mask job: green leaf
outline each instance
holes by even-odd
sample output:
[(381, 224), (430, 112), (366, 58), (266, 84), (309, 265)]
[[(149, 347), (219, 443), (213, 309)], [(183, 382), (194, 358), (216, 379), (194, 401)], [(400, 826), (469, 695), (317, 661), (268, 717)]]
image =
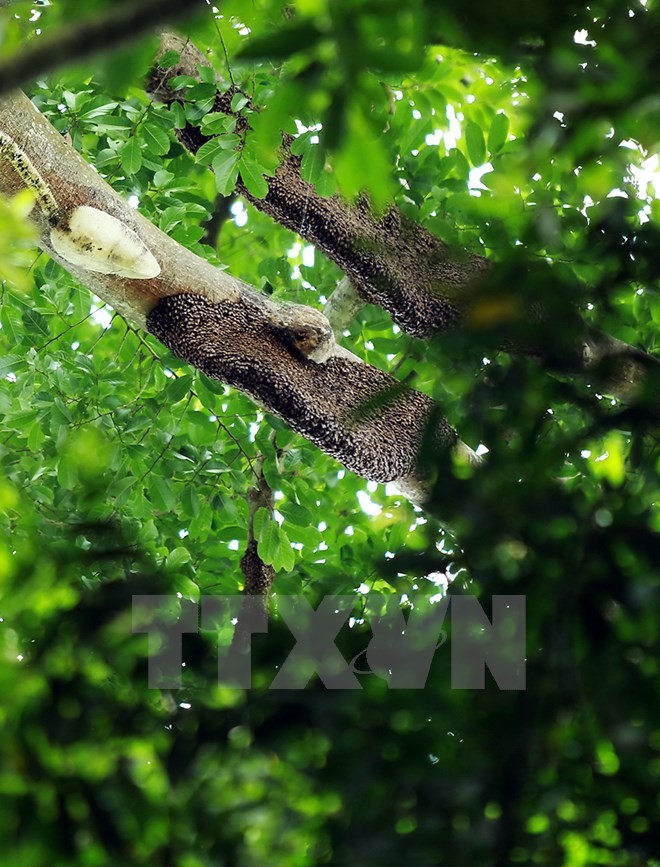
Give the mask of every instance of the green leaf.
[(139, 142), (136, 137), (132, 137), (123, 145), (120, 151), (120, 159), (123, 170), (129, 175), (134, 175), (139, 171), (142, 165), (142, 154)]
[(197, 83), (186, 92), (186, 116), (190, 122), (199, 122), (203, 116), (213, 109), (217, 95), (217, 91), (214, 84), (204, 83)]
[[(290, 571), (295, 564), (295, 555), (286, 532), (281, 528), (275, 519), (269, 516), (265, 519), (261, 518), (258, 524), (255, 517), (255, 535), (258, 540), (258, 553), (265, 564), (270, 565), (277, 571)], [(266, 512), (265, 508), (259, 511)], [(257, 527), (260, 531), (257, 536)]]
[(57, 474), (58, 483), (62, 488), (70, 490), (75, 489), (78, 483), (78, 477), (77, 468), (75, 463), (68, 455), (61, 458), (58, 465)]
[(50, 334), (46, 317), (34, 310), (29, 309), (23, 313), (22, 320), (26, 330), (29, 333), (36, 334), (42, 337), (48, 337)]
[(486, 159), (486, 147), (483, 132), (480, 126), (472, 121), (468, 121), (465, 128), (465, 135), (468, 154), (473, 166), (482, 166)]
[(334, 175), (331, 171), (323, 170), (314, 183), (315, 188), (318, 194), (323, 197), (328, 197), (334, 195), (337, 189), (337, 183)]
[(169, 234), (178, 225), (185, 219), (186, 211), (182, 206), (172, 206), (167, 208), (161, 213), (158, 224), (159, 228), (164, 232)]
[(264, 528), (268, 523), (271, 520), (269, 511), (264, 507), (260, 507), (255, 513), (253, 521), (253, 531), (256, 539), (259, 540), (263, 532)]
[(295, 567), (295, 552), (287, 535), (283, 528), (278, 527), (279, 533), (279, 557), (278, 566), (274, 567), (279, 571), (282, 570), (289, 572)]
[(195, 158), (198, 163), (202, 165), (210, 165), (213, 161), (223, 149), (221, 144), (217, 138), (212, 138), (201, 146), (195, 155)]
[(174, 174), (164, 169), (161, 169), (154, 174), (153, 179), (153, 183), (157, 190), (166, 187), (174, 178)]
[(291, 153), (298, 156), (302, 156), (308, 149), (311, 145), (310, 139), (312, 135), (316, 134), (311, 131), (307, 131), (297, 136), (293, 141), (290, 147)]
[(201, 81), (207, 83), (216, 84), (217, 73), (214, 67), (203, 64), (197, 64), (197, 72)]
[(488, 151), (492, 156), (499, 152), (507, 141), (509, 126), (509, 120), (505, 113), (499, 113), (495, 115), (490, 127), (488, 137)]
[(187, 125), (187, 120), (184, 106), (179, 102), (173, 102), (170, 107), (170, 112), (172, 113), (175, 129), (182, 129)]
[(90, 120), (107, 115), (112, 111), (117, 108), (119, 104), (115, 101), (107, 101), (104, 99), (100, 104), (96, 104), (93, 108), (88, 109), (80, 114), (81, 119)]
[(212, 402), (211, 407), (216, 396), (223, 396), (225, 393), (225, 386), (216, 380), (208, 377), (203, 374), (199, 374), (199, 384), (210, 393)]
[(249, 193), (259, 200), (263, 198), (269, 193), (269, 186), (263, 175), (263, 169), (250, 157), (242, 154), (239, 164), (239, 169), (241, 177)]
[(6, 355), (1, 357), (0, 358), (0, 379), (4, 379), (8, 374), (13, 373), (26, 366), (26, 360), (16, 355)]
[(264, 524), (258, 538), (258, 554), (265, 564), (274, 566), (278, 559), (279, 545), (279, 541), (278, 526), (274, 519), (271, 519)]
[(280, 507), (278, 506), (279, 511), (283, 514), (287, 523), (289, 522), (301, 528), (307, 528), (313, 524), (312, 515), (308, 509), (294, 502), (289, 502)]
[(196, 583), (186, 576), (177, 576), (174, 582), (174, 587), (178, 593), (182, 594), (182, 597), (196, 603), (199, 602), (201, 594), (200, 588)]
[(191, 556), (189, 550), (181, 546), (180, 546), (169, 552), (166, 558), (165, 563), (166, 568), (174, 570), (191, 561)]
[(301, 163), (301, 177), (309, 183), (316, 183), (320, 178), (323, 173), (325, 162), (325, 149), (318, 144), (311, 144), (304, 154)]
[(173, 50), (168, 50), (158, 57), (158, 65), (163, 69), (171, 67), (178, 63), (180, 59), (180, 52)]
[(166, 392), (166, 397), (169, 402), (176, 403), (189, 394), (192, 384), (192, 376), (189, 374), (184, 374), (169, 382)]
[(219, 112), (213, 112), (204, 116), (201, 121), (201, 128), (205, 135), (213, 135), (234, 132), (236, 125), (236, 118), (224, 114)]
[(115, 508), (119, 508), (127, 502), (136, 484), (136, 480), (131, 476), (126, 478), (117, 480), (111, 487), (109, 492), (114, 498), (114, 502)]
[(109, 133), (113, 135), (120, 131), (132, 129), (133, 123), (126, 117), (104, 116), (99, 122), (90, 124), (91, 128), (100, 134), (105, 134)]
[[(470, 171), (470, 166), (463, 152), (458, 148), (453, 148), (450, 153), (449, 159), (451, 160), (452, 171), (458, 176), (458, 178), (467, 181)], [(463, 188), (465, 189), (465, 184)]]
[(192, 76), (184, 75), (178, 75), (180, 76), (175, 76), (169, 79), (169, 86), (173, 91), (182, 90), (187, 87), (192, 87), (198, 83), (196, 79)]
[(27, 440), (28, 447), (34, 452), (39, 450), (45, 438), (40, 422), (35, 422), (29, 429)]
[(238, 92), (233, 95), (231, 102), (231, 109), (233, 113), (238, 113), (248, 104), (249, 100), (244, 94)]
[(148, 488), (154, 508), (159, 511), (168, 512), (174, 509), (176, 504), (171, 484), (163, 478), (152, 473), (149, 477), (148, 482)]
[(150, 152), (156, 155), (162, 156), (168, 153), (170, 146), (170, 140), (169, 136), (165, 130), (155, 124), (146, 123), (142, 129), (142, 136)]
[(196, 157), (197, 162), (203, 165), (210, 165), (221, 151), (234, 149), (239, 143), (239, 137), (233, 134), (219, 135), (204, 143), (197, 152)]
[(223, 150), (215, 158), (212, 163), (212, 167), (215, 175), (216, 184), (216, 188), (219, 193), (226, 196), (231, 194), (235, 188), (238, 177), (238, 167), (239, 155), (237, 152), (229, 150)]

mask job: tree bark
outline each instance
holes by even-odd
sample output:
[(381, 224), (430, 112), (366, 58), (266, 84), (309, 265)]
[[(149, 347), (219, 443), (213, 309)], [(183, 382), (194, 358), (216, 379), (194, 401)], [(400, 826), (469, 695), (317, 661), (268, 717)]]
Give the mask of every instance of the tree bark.
[[(278, 304), (182, 247), (127, 205), (66, 142), (23, 94), (15, 93), (0, 101), (0, 132), (6, 141), (17, 142), (38, 172), (64, 217), (83, 205), (111, 215), (137, 235), (161, 268), (158, 276), (144, 279), (99, 273), (66, 260), (52, 248), (52, 221), (36, 206), (30, 215), (38, 230), (40, 247), (74, 276), (133, 323), (155, 335), (177, 355), (209, 375), (246, 392), (304, 436), (358, 474), (379, 482), (395, 482), (409, 496), (421, 500), (425, 493), (426, 470), (419, 465), (420, 450), (432, 427), (432, 440), (439, 450), (457, 449), (469, 459), (477, 458), (459, 439), (430, 397), (405, 388), (389, 375), (362, 362), (333, 341), (328, 321), (318, 311), (298, 305)], [(0, 146), (0, 193), (11, 196), (26, 186), (24, 179)], [(308, 345), (318, 339), (325, 341), (324, 362), (313, 361)]]
[[(237, 190), (252, 205), (313, 244), (344, 271), (363, 300), (383, 307), (403, 330), (417, 337), (428, 337), (458, 326), (468, 329), (471, 340), (479, 340), (479, 323), (502, 315), (502, 325), (511, 329), (503, 349), (534, 357), (551, 371), (579, 376), (602, 391), (627, 401), (636, 399), (651, 377), (651, 405), (660, 411), (659, 361), (641, 350), (601, 332), (584, 322), (576, 309), (564, 310), (562, 327), (552, 329), (555, 312), (543, 301), (543, 291), (528, 304), (509, 286), (495, 302), (479, 290), (493, 277), (497, 280), (497, 266), (484, 257), (463, 249), (454, 249), (393, 207), (383, 216), (375, 215), (364, 198), (351, 205), (337, 196), (323, 197), (300, 176), (301, 159), (290, 152), (291, 137), (284, 135), (281, 161), (273, 177), (268, 179), (269, 193), (261, 200), (251, 195), (239, 178)], [(169, 103), (183, 99), (182, 92), (169, 89), (169, 79), (182, 74), (199, 79), (198, 66), (211, 66), (205, 56), (190, 43), (172, 32), (161, 34), (161, 51), (177, 50), (181, 59), (170, 68), (154, 68), (146, 87), (155, 99)], [(176, 132), (180, 142), (194, 154), (208, 139), (197, 126), (189, 125)], [(231, 98), (236, 90), (224, 84), (218, 75), (214, 111), (231, 114)]]

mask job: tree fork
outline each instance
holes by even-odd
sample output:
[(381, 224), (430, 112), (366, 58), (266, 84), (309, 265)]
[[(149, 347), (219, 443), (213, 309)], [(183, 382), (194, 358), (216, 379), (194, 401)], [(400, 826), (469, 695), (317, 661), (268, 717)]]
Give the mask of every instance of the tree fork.
[[(176, 243), (124, 202), (45, 119), (25, 95), (16, 92), (0, 101), (0, 131), (23, 149), (64, 213), (81, 206), (94, 207), (130, 227), (160, 264), (160, 274), (145, 280), (89, 270), (63, 259), (52, 246), (49, 223), (43, 210), (35, 207), (30, 216), (39, 233), (39, 246), (74, 276), (133, 323), (155, 335), (177, 355), (208, 374), (249, 394), (303, 435), (358, 474), (377, 482), (396, 482), (409, 497), (424, 499), (426, 474), (417, 461), (430, 423), (434, 426), (434, 443), (440, 450), (457, 450), (471, 460), (477, 460), (473, 452), (465, 446), (428, 396), (409, 390), (383, 371), (365, 364), (335, 342), (328, 322), (319, 311), (299, 305), (279, 304)], [(13, 195), (26, 185), (10, 160), (0, 158), (0, 194)], [(314, 341), (323, 341), (325, 361), (313, 361)]]

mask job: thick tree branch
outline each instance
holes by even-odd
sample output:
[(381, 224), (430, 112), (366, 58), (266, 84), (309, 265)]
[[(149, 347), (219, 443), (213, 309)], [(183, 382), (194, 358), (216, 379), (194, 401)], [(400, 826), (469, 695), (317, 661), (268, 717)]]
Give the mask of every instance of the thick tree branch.
[[(328, 321), (318, 311), (298, 305), (279, 304), (180, 246), (128, 206), (64, 140), (23, 94), (14, 94), (0, 101), (0, 193), (11, 195), (24, 188), (34, 172), (48, 191), (47, 203), (34, 208), (31, 217), (37, 227), (41, 248), (125, 317), (158, 337), (170, 350), (208, 374), (251, 395), (304, 436), (358, 474), (380, 482), (394, 481), (409, 495), (417, 499), (424, 497), (426, 472), (419, 464), (420, 451), (432, 426), (432, 439), (439, 450), (458, 449), (471, 460), (475, 455), (462, 444), (429, 397), (407, 389), (390, 376), (360, 361), (334, 342)], [(80, 208), (84, 214), (101, 212), (122, 226), (138, 244), (144, 246), (159, 268), (154, 277), (149, 259), (149, 276), (124, 276), (96, 271), (93, 262), (82, 267), (53, 248), (53, 233), (66, 234)], [(20, 142), (22, 150), (18, 153), (5, 143)]]
[(125, 0), (119, 7), (99, 16), (77, 23), (50, 36), (40, 38), (18, 54), (0, 63), (0, 96), (5, 93), (57, 68), (114, 48), (126, 42), (151, 32), (159, 25), (179, 19), (191, 14), (204, 6), (203, 0), (143, 0), (137, 3), (132, 0)]
[[(464, 250), (455, 250), (394, 208), (381, 218), (373, 213), (364, 199), (353, 206), (336, 196), (323, 198), (300, 175), (301, 160), (290, 152), (291, 137), (283, 136), (282, 160), (273, 178), (268, 178), (269, 192), (264, 199), (253, 198), (239, 179), (237, 189), (252, 205), (312, 243), (343, 269), (363, 300), (384, 307), (403, 330), (418, 337), (427, 337), (457, 326), (474, 327), (494, 306), (478, 292), (480, 283), (498, 274), (490, 260)], [(530, 304), (505, 304), (513, 313), (511, 325), (525, 337), (507, 340), (507, 349), (535, 357), (550, 370), (581, 376), (601, 390), (627, 401), (635, 398), (651, 374), (657, 377), (660, 362), (645, 352), (597, 331), (583, 322), (576, 311), (571, 311), (572, 328), (558, 336), (552, 329), (552, 311), (545, 309), (541, 296)], [(210, 66), (207, 59), (193, 45), (169, 31), (162, 35), (162, 50), (176, 50), (181, 58), (171, 69), (155, 69), (147, 86), (154, 98), (167, 102), (186, 98), (168, 87), (169, 78), (183, 74), (198, 78), (198, 65)], [(208, 139), (197, 127), (189, 125), (177, 133), (180, 141), (194, 154)], [(232, 88), (228, 90), (218, 78), (218, 93), (213, 111), (231, 113)], [(540, 322), (544, 324), (536, 338), (534, 324)], [(652, 395), (660, 408), (660, 393)]]

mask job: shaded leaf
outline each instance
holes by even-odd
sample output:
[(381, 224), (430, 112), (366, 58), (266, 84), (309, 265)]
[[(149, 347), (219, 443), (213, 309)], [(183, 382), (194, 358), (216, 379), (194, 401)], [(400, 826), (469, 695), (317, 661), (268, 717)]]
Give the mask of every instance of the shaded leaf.
[(507, 141), (509, 126), (509, 120), (505, 113), (500, 112), (496, 114), (491, 124), (488, 135), (488, 150), (491, 155), (498, 153)]
[(486, 147), (483, 132), (480, 126), (473, 121), (468, 121), (465, 128), (465, 135), (468, 154), (473, 165), (479, 166), (484, 164), (486, 157)]

